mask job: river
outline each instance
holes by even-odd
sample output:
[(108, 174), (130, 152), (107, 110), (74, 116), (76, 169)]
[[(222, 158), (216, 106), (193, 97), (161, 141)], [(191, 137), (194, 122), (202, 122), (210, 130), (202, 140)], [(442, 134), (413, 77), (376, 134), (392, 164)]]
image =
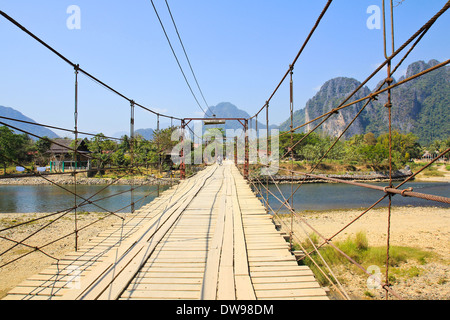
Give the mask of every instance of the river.
[[(383, 196), (383, 192), (354, 186), (346, 184), (311, 183), (302, 185), (295, 195), (294, 200), (294, 208), (299, 211), (310, 210), (323, 210), (364, 208), (371, 205)], [(72, 208), (74, 204), (74, 195), (56, 186), (48, 185), (0, 185), (0, 213), (54, 212)], [(112, 185), (90, 200), (113, 196), (95, 203), (102, 208), (92, 205), (87, 205), (79, 208), (80, 211), (97, 212), (111, 211), (126, 212), (130, 211), (129, 207), (119, 210), (130, 204), (131, 195), (129, 191), (131, 186), (121, 185)], [(404, 187), (411, 187), (417, 192), (448, 197), (450, 196), (450, 183), (428, 182), (411, 182)], [(450, 205), (426, 200), (396, 195), (392, 199), (393, 206), (435, 206), (449, 208)], [(142, 186), (132, 192), (136, 202), (135, 209), (137, 209), (153, 200), (157, 192), (157, 186)], [(101, 185), (77, 185), (77, 193), (86, 199), (105, 187)], [(269, 202), (272, 208), (276, 210), (281, 206), (275, 196), (269, 196)], [(291, 184), (280, 184), (279, 187), (286, 197), (290, 194)], [(270, 185), (270, 189), (278, 198), (282, 199), (276, 186)], [(389, 200), (385, 199), (379, 206), (386, 206)], [(68, 185), (63, 187), (73, 190), (73, 186)], [(161, 191), (167, 189), (167, 186), (160, 186)], [(384, 187), (386, 183), (373, 183)], [(78, 198), (78, 204), (84, 200)], [(298, 186), (294, 184), (294, 190)], [(121, 192), (125, 193), (115, 195)], [(137, 201), (144, 197), (145, 199)]]
[[(75, 203), (74, 195), (56, 186), (50, 185), (2, 185), (0, 188), (0, 213), (7, 213), (56, 212), (74, 207)], [(81, 207), (77, 210), (91, 212), (104, 212), (108, 211), (129, 212), (131, 207), (123, 208), (131, 204), (131, 197), (130, 186), (126, 185), (111, 185), (90, 200), (92, 201), (107, 197), (106, 199), (95, 202), (95, 205), (90, 204)], [(137, 209), (153, 200), (157, 194), (157, 186), (134, 186), (138, 189), (133, 190), (133, 198), (136, 203), (134, 208)], [(86, 199), (98, 192), (106, 186), (102, 185), (77, 185), (77, 194)], [(73, 191), (74, 185), (65, 185), (64, 188)], [(160, 186), (160, 191), (167, 189), (167, 186)], [(77, 203), (82, 203), (84, 199), (78, 198)]]
[[(298, 211), (308, 211), (306, 210), (319, 211), (341, 209), (353, 209), (366, 208), (370, 206), (380, 199), (384, 194), (383, 192), (371, 189), (346, 184), (322, 183), (310, 183), (301, 185), (295, 194), (293, 206)], [(412, 187), (415, 192), (447, 197), (450, 197), (450, 183), (434, 182), (409, 182), (400, 189)], [(449, 204), (409, 197), (404, 197), (395, 194), (392, 198), (392, 206), (417, 206), (425, 207), (432, 206), (446, 208), (450, 208)], [(279, 184), (278, 187), (272, 184), (268, 188), (274, 195), (269, 194), (269, 203), (273, 210), (277, 210), (282, 205), (276, 198), (284, 200), (280, 194), (280, 190), (286, 199), (291, 193), (291, 184)], [(378, 206), (388, 206), (387, 196)], [(386, 183), (372, 183), (373, 185), (386, 186)], [(285, 212), (286, 210), (284, 206), (280, 212)], [(299, 184), (294, 184), (294, 191)], [(261, 194), (266, 195), (264, 190)]]

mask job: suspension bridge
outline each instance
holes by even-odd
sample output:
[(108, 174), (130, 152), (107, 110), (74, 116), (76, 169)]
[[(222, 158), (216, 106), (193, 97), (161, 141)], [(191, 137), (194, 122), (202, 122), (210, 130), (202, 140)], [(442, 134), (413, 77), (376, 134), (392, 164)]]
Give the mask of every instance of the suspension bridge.
[[(42, 245), (34, 245), (29, 241), (33, 235), (20, 239), (9, 238), (5, 232), (39, 219), (0, 229), (0, 239), (11, 243), (11, 247), (0, 253), (1, 258), (14, 248), (22, 246), (32, 250), (19, 257), (2, 263), (0, 268), (16, 263), (29, 254), (44, 254), (54, 260), (51, 266), (32, 276), (9, 291), (5, 299), (21, 300), (44, 299), (84, 300), (105, 299), (202, 299), (206, 300), (301, 299), (328, 299), (325, 289), (321, 288), (310, 268), (297, 261), (316, 254), (323, 260), (319, 248), (330, 246), (369, 276), (370, 272), (351, 258), (331, 241), (342, 229), (332, 236), (323, 235), (295, 210), (292, 199), (301, 188), (303, 181), (288, 195), (275, 195), (269, 188), (269, 183), (277, 185), (272, 175), (252, 175), (257, 167), (271, 166), (270, 162), (251, 167), (249, 156), (249, 125), (265, 116), (267, 132), (264, 152), (269, 160), (269, 141), (277, 138), (269, 134), (269, 111), (271, 100), (285, 81), (290, 80), (290, 130), (279, 135), (291, 135), (289, 150), (281, 159), (291, 163), (291, 168), (279, 168), (291, 176), (298, 175), (369, 188), (380, 194), (380, 199), (361, 213), (359, 217), (349, 222), (347, 227), (388, 197), (386, 241), (386, 280), (379, 283), (388, 295), (401, 299), (389, 281), (389, 262), (391, 201), (394, 196), (413, 197), (450, 204), (450, 198), (416, 192), (403, 186), (441, 157), (449, 153), (450, 149), (445, 150), (435, 159), (396, 186), (392, 182), (392, 132), (391, 109), (395, 107), (391, 99), (391, 91), (401, 85), (447, 65), (449, 60), (394, 83), (392, 76), (435, 23), (450, 8), (450, 1), (425, 24), (398, 48), (394, 48), (394, 30), (392, 26), (392, 52), (388, 53), (386, 26), (384, 30), (384, 47), (385, 61), (347, 97), (329, 111), (296, 127), (293, 120), (294, 67), (333, 2), (329, 0), (325, 6), (295, 58), (269, 98), (257, 113), (248, 119), (208, 119), (212, 121), (238, 120), (243, 126), (243, 157), (225, 160), (223, 165), (214, 164), (186, 178), (186, 154), (183, 149), (178, 155), (181, 161), (178, 168), (180, 182), (162, 193), (153, 201), (137, 210), (133, 209), (138, 200), (133, 199), (133, 190), (139, 187), (131, 185), (131, 203), (125, 205), (131, 209), (132, 215), (125, 218), (117, 211), (106, 210), (91, 200), (95, 195), (85, 198), (50, 179), (53, 174), (36, 172), (4, 154), (0, 154), (6, 161), (24, 167), (26, 172), (17, 177), (39, 177), (74, 195), (74, 206), (51, 214), (55, 221), (71, 214), (74, 218), (74, 231)], [(364, 108), (383, 93), (387, 93), (389, 141), (389, 183), (383, 187), (320, 176), (314, 173), (321, 162), (359, 116)], [(131, 164), (126, 167), (109, 168), (123, 174), (105, 187), (112, 185), (128, 173), (142, 175), (142, 165), (134, 157), (134, 109), (138, 107), (156, 116), (157, 130), (161, 117), (180, 122), (179, 128), (184, 132), (196, 133), (189, 127), (190, 118), (183, 119), (159, 113), (124, 95), (71, 61), (1, 10), (1, 16), (19, 28), (70, 66), (75, 72), (75, 130), (44, 124), (31, 124), (72, 133), (77, 143), (79, 134), (96, 136), (90, 133), (78, 131), (78, 75), (81, 73), (127, 102), (130, 108), (130, 146)], [(307, 172), (294, 171), (294, 148), (329, 119), (342, 110), (362, 101), (363, 106), (321, 157), (314, 162), (311, 170)], [(80, 227), (77, 222), (77, 210), (86, 204), (95, 204), (117, 222), (83, 245), (77, 244), (77, 234), (89, 226)], [(294, 219), (317, 234), (322, 243), (317, 244), (309, 238), (314, 248), (312, 253), (302, 247), (301, 256), (294, 251), (293, 242), (302, 243), (291, 227)], [(357, 100), (350, 99), (384, 67), (388, 71), (385, 80), (372, 94)], [(75, 251), (55, 258), (45, 251), (48, 245), (75, 235)], [(326, 271), (316, 265), (343, 299), (350, 298), (331, 270)], [(44, 140), (50, 139), (37, 136), (6, 121), (26, 122), (0, 116), (0, 124)], [(300, 141), (294, 142), (293, 133), (303, 127), (311, 128)], [(291, 223), (279, 217), (281, 207), (289, 212)], [(280, 208), (274, 208), (269, 202), (269, 194), (279, 200)], [(73, 153), (75, 162), (79, 152), (76, 147), (60, 146)], [(75, 186), (82, 171), (75, 168), (72, 173)], [(391, 25), (394, 26), (393, 0), (390, 0)], [(48, 222), (35, 232), (42, 232), (54, 222)], [(386, 20), (385, 4), (383, 0), (383, 19)], [(393, 66), (393, 58), (400, 58), (397, 64)], [(323, 269), (331, 268), (325, 263)], [(235, 141), (236, 156), (238, 146)]]
[(223, 166), (214, 165), (165, 192), (156, 200), (137, 211), (133, 217), (106, 230), (73, 253), (68, 254), (50, 267), (31, 277), (12, 290), (5, 299), (203, 299), (207, 300), (302, 299), (327, 299), (326, 292), (321, 288), (308, 267), (298, 265), (295, 257), (289, 250), (289, 245), (275, 228), (271, 218), (232, 162), (227, 160)]

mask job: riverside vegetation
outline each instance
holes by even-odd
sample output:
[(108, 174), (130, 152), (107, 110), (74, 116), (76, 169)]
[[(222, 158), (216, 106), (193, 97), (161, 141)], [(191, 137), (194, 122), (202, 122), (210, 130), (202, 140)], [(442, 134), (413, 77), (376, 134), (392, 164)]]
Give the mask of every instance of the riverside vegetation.
[[(172, 149), (178, 142), (170, 140), (172, 133), (176, 128), (173, 127), (155, 131), (151, 140), (147, 140), (138, 135), (133, 141), (127, 136), (123, 136), (120, 142), (108, 139), (101, 133), (89, 139), (84, 139), (92, 158), (91, 163), (92, 168), (99, 169), (91, 174), (101, 178), (108, 173), (108, 167), (126, 167), (131, 164), (132, 156), (130, 150), (133, 145), (133, 164), (147, 168), (161, 162), (161, 171), (177, 169), (165, 152)], [(372, 132), (364, 134), (358, 134), (342, 141), (338, 141), (324, 159), (318, 169), (330, 173), (365, 171), (385, 171), (388, 167), (388, 134), (382, 134), (377, 137)], [(0, 174), (6, 175), (16, 174), (16, 164), (21, 164), (33, 172), (37, 166), (47, 166), (51, 156), (49, 151), (52, 140), (45, 138), (35, 141), (24, 134), (16, 134), (4, 125), (0, 130), (0, 150), (6, 157), (0, 157)], [(394, 131), (392, 137), (393, 148), (392, 153), (394, 169), (401, 169), (407, 164), (414, 168), (413, 159), (421, 158), (427, 149), (434, 155), (450, 147), (450, 138), (442, 140), (436, 140), (431, 143), (422, 145), (418, 141), (418, 137), (411, 133), (405, 134)], [(334, 141), (333, 137), (322, 134), (314, 133), (305, 138), (305, 133), (294, 133), (293, 138), (294, 143), (303, 140), (294, 147), (294, 157), (299, 170), (307, 168), (314, 159), (320, 158)], [(279, 148), (280, 157), (288, 153), (291, 139), (289, 134), (280, 135)], [(109, 174), (114, 178), (114, 174), (110, 169)], [(76, 146), (72, 140), (71, 147)]]

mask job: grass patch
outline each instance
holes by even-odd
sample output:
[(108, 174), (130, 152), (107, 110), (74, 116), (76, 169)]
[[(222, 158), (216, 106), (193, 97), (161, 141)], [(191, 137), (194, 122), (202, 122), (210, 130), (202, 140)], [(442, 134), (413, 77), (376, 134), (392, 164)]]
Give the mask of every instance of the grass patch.
[[(438, 170), (438, 167), (443, 164), (432, 164), (431, 166), (422, 171), (420, 175), (422, 175), (426, 177), (444, 177), (445, 173), (441, 171)], [(412, 171), (415, 172), (419, 170), (424, 167), (428, 163), (411, 163), (407, 165), (410, 165)], [(445, 169), (450, 170), (450, 166), (448, 164)]]
[(394, 270), (393, 273), (403, 278), (412, 278), (420, 276), (423, 272), (424, 271), (423, 269), (416, 266), (411, 266), (413, 267), (405, 268), (407, 269), (399, 268)]
[[(370, 265), (378, 266), (381, 270), (385, 269), (387, 252), (385, 246), (377, 247), (370, 247), (365, 232), (359, 232), (343, 241), (338, 241), (333, 243), (342, 251), (355, 261), (367, 269)], [(400, 269), (401, 265), (409, 261), (415, 261), (422, 265), (434, 257), (433, 253), (416, 248), (399, 246), (390, 246), (389, 255), (389, 267), (393, 274), (391, 280), (396, 282), (396, 277), (415, 277), (421, 275), (422, 269), (416, 267), (412, 267), (408, 269)], [(363, 271), (357, 267), (339, 252), (330, 246), (325, 246), (319, 249), (320, 254), (331, 268), (340, 265), (360, 273), (363, 275)], [(304, 258), (303, 263), (311, 268), (321, 285), (329, 285), (329, 282), (319, 269), (309, 258)], [(310, 255), (316, 262), (319, 267), (325, 272), (330, 279), (333, 279), (326, 268), (322, 260), (316, 252)], [(313, 247), (309, 240), (302, 243), (302, 246), (309, 252), (313, 251)], [(310, 236), (316, 246), (319, 243), (317, 235), (313, 234)]]
[(437, 167), (433, 167), (433, 166), (424, 170), (423, 173), (424, 176), (435, 177), (444, 177), (445, 175), (445, 174), (437, 169)]

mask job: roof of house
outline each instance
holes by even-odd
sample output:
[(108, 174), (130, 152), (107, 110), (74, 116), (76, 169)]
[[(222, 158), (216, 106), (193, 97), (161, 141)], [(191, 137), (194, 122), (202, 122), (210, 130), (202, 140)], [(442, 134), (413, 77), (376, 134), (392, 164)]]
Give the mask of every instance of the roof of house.
[[(48, 152), (53, 154), (58, 153), (69, 153), (72, 149), (73, 148), (69, 145), (74, 141), (71, 139), (58, 138), (51, 141), (55, 143), (52, 143), (51, 145)], [(83, 139), (77, 149), (80, 153), (91, 153), (88, 149), (84, 140)]]

